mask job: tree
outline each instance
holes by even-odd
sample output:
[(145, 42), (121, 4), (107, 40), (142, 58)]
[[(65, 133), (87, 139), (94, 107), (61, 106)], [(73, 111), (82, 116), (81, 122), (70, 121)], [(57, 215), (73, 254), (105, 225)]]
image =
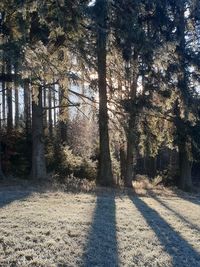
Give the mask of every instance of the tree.
[(100, 148), (99, 153), (99, 169), (98, 180), (100, 184), (106, 186), (114, 184), (114, 181), (112, 172), (110, 151), (109, 144), (108, 116), (107, 97), (107, 89), (106, 72), (107, 68), (106, 63), (107, 52), (106, 50), (107, 46), (108, 26), (107, 20), (108, 16), (108, 5), (107, 0), (97, 0), (95, 6), (95, 16), (97, 32), (97, 41), (96, 45), (97, 53), (97, 65), (98, 79), (99, 101), (99, 144)]
[(32, 169), (31, 174), (33, 179), (39, 179), (37, 180), (45, 179), (46, 177), (46, 172), (45, 153), (44, 148), (43, 117), (42, 94), (42, 87), (38, 87), (40, 88), (36, 88), (36, 95), (33, 95), (32, 110)]
[[(15, 100), (15, 128), (18, 129), (19, 127), (19, 95), (17, 78), (16, 76), (14, 84)], [(15, 65), (15, 74), (17, 77), (17, 69)]]

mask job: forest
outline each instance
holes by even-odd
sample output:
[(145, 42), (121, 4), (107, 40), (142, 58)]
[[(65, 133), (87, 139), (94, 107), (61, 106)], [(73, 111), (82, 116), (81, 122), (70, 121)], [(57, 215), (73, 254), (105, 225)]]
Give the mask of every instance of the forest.
[[(199, 222), (200, 186), (200, 0), (0, 0), (0, 262), (0, 266), (108, 266), (200, 266), (199, 239), (194, 238), (200, 234)], [(138, 225), (145, 228), (141, 214), (152, 231), (147, 233), (145, 240)], [(65, 223), (69, 226), (67, 241), (62, 237), (66, 234), (63, 228)], [(42, 234), (35, 225), (40, 225), (43, 232), (47, 226), (50, 230)], [(86, 247), (84, 241), (87, 230), (89, 233)], [(137, 249), (144, 243), (144, 253)], [(115, 220), (121, 223), (117, 229)], [(11, 232), (6, 234), (7, 224)], [(153, 246), (154, 255), (149, 254)], [(20, 228), (18, 234), (13, 228)], [(63, 252), (63, 245), (69, 253)], [(185, 230), (190, 224), (190, 232)], [(132, 244), (127, 252), (128, 243)], [(166, 210), (165, 218), (161, 217)], [(119, 229), (125, 232), (123, 236)], [(176, 253), (176, 246), (180, 253)], [(19, 222), (24, 219), (23, 225)], [(143, 192), (141, 196), (138, 190)]]
[(87, 1), (49, 1), (42, 3), (35, 1), (4, 1), (1, 5), (1, 109), (1, 177), (11, 174), (19, 176), (31, 177), (36, 180), (45, 179), (48, 172), (55, 172), (60, 176), (72, 175), (88, 179), (97, 179), (98, 183), (105, 186), (121, 184), (131, 187), (137, 173), (147, 175), (151, 180), (159, 174), (161, 182), (178, 185), (182, 190), (190, 190), (192, 186), (192, 178), (199, 180), (200, 117), (199, 108), (199, 67), (200, 39), (199, 41), (200, 21), (199, 1), (116, 1), (112, 2), (100, 1), (95, 4)]

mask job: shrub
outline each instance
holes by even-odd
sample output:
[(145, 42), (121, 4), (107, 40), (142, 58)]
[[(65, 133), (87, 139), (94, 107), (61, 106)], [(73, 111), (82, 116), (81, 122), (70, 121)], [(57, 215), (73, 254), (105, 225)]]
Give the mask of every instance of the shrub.
[(61, 180), (64, 181), (64, 177), (65, 178), (69, 176), (72, 175), (78, 178), (85, 178), (91, 180), (95, 179), (97, 171), (96, 162), (91, 160), (92, 159), (87, 159), (83, 158), (80, 156), (75, 155), (69, 147), (70, 146), (63, 146), (59, 145), (61, 146), (55, 148), (54, 157), (54, 159), (52, 159), (52, 153), (49, 153), (49, 163), (53, 161), (52, 165), (53, 164), (57, 173), (58, 173)]

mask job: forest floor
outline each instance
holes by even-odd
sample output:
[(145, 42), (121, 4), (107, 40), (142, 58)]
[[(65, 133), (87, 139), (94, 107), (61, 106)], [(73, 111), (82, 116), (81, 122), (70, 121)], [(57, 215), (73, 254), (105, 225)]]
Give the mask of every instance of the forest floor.
[(142, 267), (147, 266), (165, 266), (196, 267), (200, 266), (200, 195), (178, 194), (166, 189), (160, 193), (152, 191), (143, 195), (137, 195), (131, 191), (127, 192), (113, 189), (107, 190), (99, 189), (94, 193), (69, 193), (58, 191), (50, 191), (40, 190), (36, 187), (5, 186), (1, 185), (0, 190), (0, 266), (49, 266), (70, 266), (101, 267), (128, 266)]

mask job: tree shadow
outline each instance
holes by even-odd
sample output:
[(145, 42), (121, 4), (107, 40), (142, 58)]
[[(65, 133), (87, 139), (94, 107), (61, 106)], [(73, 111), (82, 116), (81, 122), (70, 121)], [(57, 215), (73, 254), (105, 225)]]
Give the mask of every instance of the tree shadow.
[(129, 195), (129, 197), (138, 210), (151, 228), (153, 230), (164, 249), (171, 257), (172, 261), (172, 266), (177, 267), (187, 267), (200, 266), (200, 254), (183, 238), (154, 210), (150, 207), (142, 200), (136, 196)]
[(115, 209), (116, 211), (115, 204), (115, 194), (111, 193), (108, 195), (97, 194), (97, 199), (91, 227), (88, 238), (88, 241), (85, 248), (85, 252), (83, 256), (83, 265), (81, 266), (88, 267), (112, 267), (119, 266), (118, 261), (117, 241), (116, 234), (116, 220)]
[(8, 205), (13, 202), (16, 201), (22, 201), (29, 197), (33, 192), (31, 191), (13, 191), (15, 190), (11, 191), (0, 192), (0, 208), (2, 208), (7, 205)]
[(192, 223), (179, 213), (173, 209), (169, 206), (163, 201), (154, 194), (152, 194), (152, 198), (153, 198), (164, 207), (171, 212), (182, 221), (187, 224), (190, 229), (194, 229), (200, 233), (200, 227), (199, 227), (196, 225)]
[(174, 190), (174, 192), (176, 195), (177, 196), (182, 199), (186, 201), (190, 202), (196, 205), (200, 205), (200, 197), (199, 199), (200, 194), (199, 196), (195, 195), (190, 194), (192, 193), (186, 192), (188, 193), (178, 190), (180, 191)]
[(6, 184), (5, 182), (1, 184), (0, 185), (0, 208), (2, 208), (7, 205), (15, 201), (24, 201), (34, 193), (37, 192), (37, 193), (41, 193), (45, 192), (44, 188), (38, 185), (39, 186), (34, 186), (30, 183), (27, 183), (27, 185), (25, 185), (20, 181), (15, 182), (15, 183), (11, 181), (10, 183), (9, 180)]

